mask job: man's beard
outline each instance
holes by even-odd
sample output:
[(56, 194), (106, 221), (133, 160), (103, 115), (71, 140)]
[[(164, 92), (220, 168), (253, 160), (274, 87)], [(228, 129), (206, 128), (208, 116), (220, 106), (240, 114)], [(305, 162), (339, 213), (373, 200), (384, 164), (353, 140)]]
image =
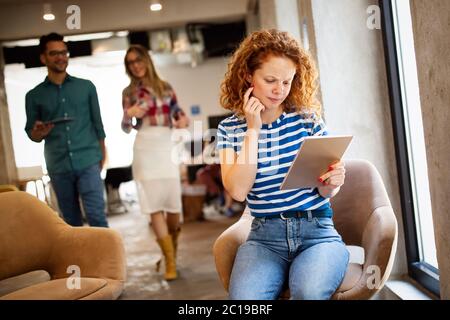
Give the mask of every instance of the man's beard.
[(52, 72), (59, 73), (65, 73), (68, 65), (67, 62), (65, 65), (60, 67), (61, 66), (54, 65), (49, 67), (49, 68)]

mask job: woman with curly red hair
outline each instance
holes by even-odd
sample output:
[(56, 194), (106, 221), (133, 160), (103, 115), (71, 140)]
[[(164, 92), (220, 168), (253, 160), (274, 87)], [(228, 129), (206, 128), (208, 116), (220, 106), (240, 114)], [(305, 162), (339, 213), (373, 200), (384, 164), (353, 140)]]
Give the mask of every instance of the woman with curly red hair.
[(312, 59), (288, 33), (275, 30), (263, 30), (252, 33), (244, 40), (231, 58), (226, 75), (221, 87), (221, 103), (224, 108), (233, 111), (234, 115), (222, 121), (219, 126), (217, 147), (220, 153), (222, 178), (225, 189), (238, 201), (246, 200), (252, 216), (254, 217), (248, 239), (238, 250), (231, 275), (229, 291), (230, 299), (276, 299), (288, 283), (292, 299), (329, 299), (342, 282), (348, 264), (349, 254), (332, 221), (333, 212), (329, 199), (337, 194), (345, 179), (344, 162), (331, 163), (328, 172), (317, 179), (323, 184), (317, 188), (306, 188), (287, 190), (279, 189), (305, 137), (311, 136), (326, 135), (327, 131), (321, 116), (321, 107), (316, 98), (317, 84), (317, 73)]

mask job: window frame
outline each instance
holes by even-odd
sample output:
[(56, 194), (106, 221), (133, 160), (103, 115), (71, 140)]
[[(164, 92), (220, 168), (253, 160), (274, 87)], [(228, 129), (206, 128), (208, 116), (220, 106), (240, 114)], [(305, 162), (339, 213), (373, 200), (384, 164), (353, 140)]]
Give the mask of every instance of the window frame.
[(397, 55), (397, 46), (395, 38), (394, 19), (391, 0), (379, 0), (379, 4), (381, 11), (381, 17), (383, 41), (387, 75), (392, 124), (393, 128), (397, 170), (399, 179), (399, 187), (405, 238), (405, 244), (409, 276), (415, 280), (438, 297), (440, 297), (439, 270), (425, 262), (421, 261), (420, 256), (415, 217), (413, 197), (406, 135), (405, 116), (403, 110), (403, 106), (399, 66)]

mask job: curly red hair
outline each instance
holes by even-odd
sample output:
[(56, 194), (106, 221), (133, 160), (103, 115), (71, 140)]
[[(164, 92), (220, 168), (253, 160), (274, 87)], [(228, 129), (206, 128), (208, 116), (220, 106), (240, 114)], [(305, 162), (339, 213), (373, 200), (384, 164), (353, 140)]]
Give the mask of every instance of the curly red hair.
[(317, 82), (318, 74), (313, 60), (307, 52), (299, 46), (298, 42), (286, 32), (271, 29), (265, 30), (257, 31), (246, 37), (234, 53), (229, 63), (225, 78), (221, 85), (220, 103), (226, 109), (230, 110), (238, 115), (243, 115), (243, 107), (244, 95), (251, 84), (247, 81), (248, 75), (252, 75), (262, 64), (270, 55), (290, 58), (296, 67), (296, 73), (293, 79), (290, 92), (283, 104), (284, 111), (294, 111), (313, 113), (320, 116), (321, 112), (321, 106), (316, 97), (316, 93), (318, 88)]

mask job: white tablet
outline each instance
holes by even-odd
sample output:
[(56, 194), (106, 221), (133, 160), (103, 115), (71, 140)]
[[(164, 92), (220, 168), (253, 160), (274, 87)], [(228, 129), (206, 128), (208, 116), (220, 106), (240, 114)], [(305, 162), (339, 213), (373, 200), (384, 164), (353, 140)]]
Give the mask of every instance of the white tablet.
[(322, 185), (318, 180), (319, 177), (328, 171), (329, 165), (342, 158), (350, 143), (353, 137), (349, 135), (343, 136), (311, 136), (305, 138), (281, 186), (281, 190), (296, 189), (300, 188), (317, 187)]

